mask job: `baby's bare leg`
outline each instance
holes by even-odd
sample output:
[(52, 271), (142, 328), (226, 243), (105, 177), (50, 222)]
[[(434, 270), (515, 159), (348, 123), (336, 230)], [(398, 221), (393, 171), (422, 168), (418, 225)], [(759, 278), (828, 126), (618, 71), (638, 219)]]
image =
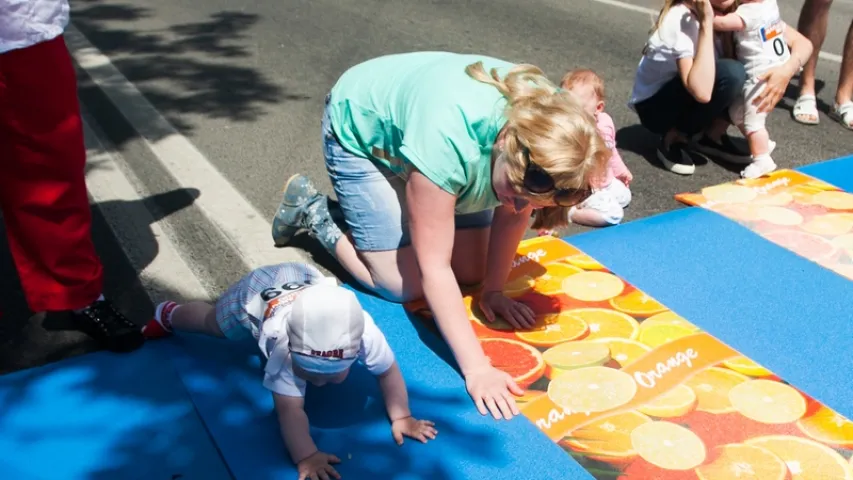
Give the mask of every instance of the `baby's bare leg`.
[(216, 311), (214, 306), (205, 302), (190, 302), (181, 305), (174, 309), (171, 314), (170, 322), (173, 329), (195, 333), (201, 333), (218, 337), (224, 337), (216, 319)]

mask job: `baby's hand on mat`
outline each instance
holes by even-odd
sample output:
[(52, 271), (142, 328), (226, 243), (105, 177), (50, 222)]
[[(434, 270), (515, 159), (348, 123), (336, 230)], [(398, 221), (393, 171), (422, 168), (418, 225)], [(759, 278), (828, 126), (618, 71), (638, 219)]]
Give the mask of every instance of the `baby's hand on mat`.
[(334, 455), (329, 454), (319, 451), (299, 462), (297, 466), (299, 476), (297, 480), (321, 480), (340, 479), (341, 477), (332, 465), (340, 463), (340, 459)]
[(404, 436), (420, 441), (421, 443), (425, 443), (429, 440), (434, 440), (437, 433), (433, 422), (426, 420), (418, 420), (411, 416), (399, 419), (392, 422), (392, 434), (395, 441), (398, 445), (402, 445), (404, 440)]

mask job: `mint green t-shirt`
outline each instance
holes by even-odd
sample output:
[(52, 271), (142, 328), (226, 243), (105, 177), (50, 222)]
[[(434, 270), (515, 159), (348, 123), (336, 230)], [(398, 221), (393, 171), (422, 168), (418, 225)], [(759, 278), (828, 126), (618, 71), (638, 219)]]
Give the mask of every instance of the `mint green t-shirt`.
[(353, 154), (382, 164), (404, 179), (415, 168), (444, 190), (457, 197), (456, 212), (460, 214), (478, 212), (500, 205), (492, 187), (491, 154), (497, 134), (506, 122), (504, 115), (506, 100), (494, 86), (474, 80), (466, 74), (465, 67), (482, 60), (487, 73), (496, 67), (502, 76), (513, 64), (490, 57), (440, 52), (416, 52), (379, 57), (354, 66), (343, 74), (331, 91), (328, 108), (331, 125), (343, 148)]

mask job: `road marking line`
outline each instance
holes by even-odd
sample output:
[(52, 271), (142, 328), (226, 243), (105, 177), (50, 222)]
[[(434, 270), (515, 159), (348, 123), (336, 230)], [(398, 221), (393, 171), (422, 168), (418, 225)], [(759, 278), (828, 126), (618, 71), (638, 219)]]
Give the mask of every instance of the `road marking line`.
[(105, 55), (100, 52), (72, 24), (66, 28), (65, 37), (71, 52), (79, 66), (85, 71), (116, 107), (140, 136), (158, 160), (182, 187), (197, 188), (201, 193), (195, 204), (218, 230), (222, 233), (245, 262), (250, 269), (264, 265), (289, 261), (310, 262), (307, 255), (295, 248), (275, 248), (270, 233), (271, 225), (185, 136), (181, 135), (154, 107), (134, 85), (124, 77)]
[[(659, 13), (659, 10), (649, 8), (624, 2), (619, 0), (591, 0), (595, 2), (612, 6), (626, 10), (642, 13), (645, 13), (651, 16), (654, 20)], [(819, 51), (819, 58), (822, 59), (835, 62), (840, 64), (843, 58), (839, 55), (823, 51)]]
[[(139, 193), (119, 166), (113, 154), (114, 149), (107, 140), (99, 137), (85, 119), (83, 123), (85, 132), (88, 163), (95, 165), (87, 174), (86, 182), (90, 195), (96, 203), (133, 267), (138, 273), (146, 292), (155, 304), (168, 299), (177, 301), (198, 300), (209, 300), (211, 295), (207, 292), (170, 239), (142, 202)], [(152, 236), (157, 240), (157, 253), (152, 259), (142, 254), (132, 244), (136, 239)], [(120, 211), (102, 206), (111, 201), (125, 202)]]

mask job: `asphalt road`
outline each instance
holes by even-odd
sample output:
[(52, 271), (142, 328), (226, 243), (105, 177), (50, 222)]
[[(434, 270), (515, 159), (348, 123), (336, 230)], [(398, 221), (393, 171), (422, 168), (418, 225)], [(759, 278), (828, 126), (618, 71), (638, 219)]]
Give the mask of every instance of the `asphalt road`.
[[(529, 0), (520, 3), (503, 0), (243, 0), (153, 0), (135, 3), (123, 0), (72, 0), (72, 23), (170, 121), (263, 216), (270, 217), (277, 206), (282, 183), (294, 172), (307, 173), (326, 193), (332, 193), (321, 156), (319, 127), (324, 95), (343, 71), (355, 63), (383, 54), (419, 50), (443, 50), (487, 54), (513, 61), (537, 64), (555, 81), (568, 69), (583, 66), (595, 69), (605, 80), (608, 92), (607, 107), (619, 130), (617, 142), (626, 163), (634, 174), (633, 202), (626, 212), (627, 221), (682, 207), (672, 195), (737, 178), (733, 168), (715, 164), (700, 165), (692, 177), (677, 176), (662, 169), (652, 155), (656, 140), (638, 125), (635, 115), (626, 107), (636, 65), (653, 19), (648, 10), (660, 8), (657, 0)], [(189, 193), (152, 155), (134, 130), (85, 73), (80, 71), (80, 94), (87, 116), (113, 144), (142, 196), (140, 203), (166, 221), (170, 237), (209, 292), (218, 292), (246, 272), (246, 264), (192, 204), (199, 192)], [(773, 139), (779, 142), (774, 156), (780, 167), (794, 167), (853, 153), (853, 134), (823, 115), (820, 127), (806, 127), (789, 118), (797, 81), (767, 122)], [(121, 240), (102, 224), (95, 233), (109, 269), (108, 291), (115, 294), (134, 320), (142, 323), (150, 311), (134, 272), (157, 256), (157, 238), (153, 235), (123, 241), (135, 251), (133, 263), (116, 247)], [(824, 51), (838, 56), (853, 12), (853, 0), (835, 0)], [(819, 97), (824, 113), (833, 100), (839, 66), (835, 61), (821, 60), (818, 67)], [(20, 321), (12, 336), (0, 332), (1, 345), (15, 344), (33, 328)], [(784, 20), (796, 26), (801, 1), (782, 2)], [(11, 264), (0, 244), (0, 278), (11, 279)], [(6, 312), (16, 312), (22, 296), (14, 294), (4, 298)], [(333, 269), (324, 256), (315, 251), (315, 260)], [(571, 234), (583, 229), (574, 226), (562, 233)]]

